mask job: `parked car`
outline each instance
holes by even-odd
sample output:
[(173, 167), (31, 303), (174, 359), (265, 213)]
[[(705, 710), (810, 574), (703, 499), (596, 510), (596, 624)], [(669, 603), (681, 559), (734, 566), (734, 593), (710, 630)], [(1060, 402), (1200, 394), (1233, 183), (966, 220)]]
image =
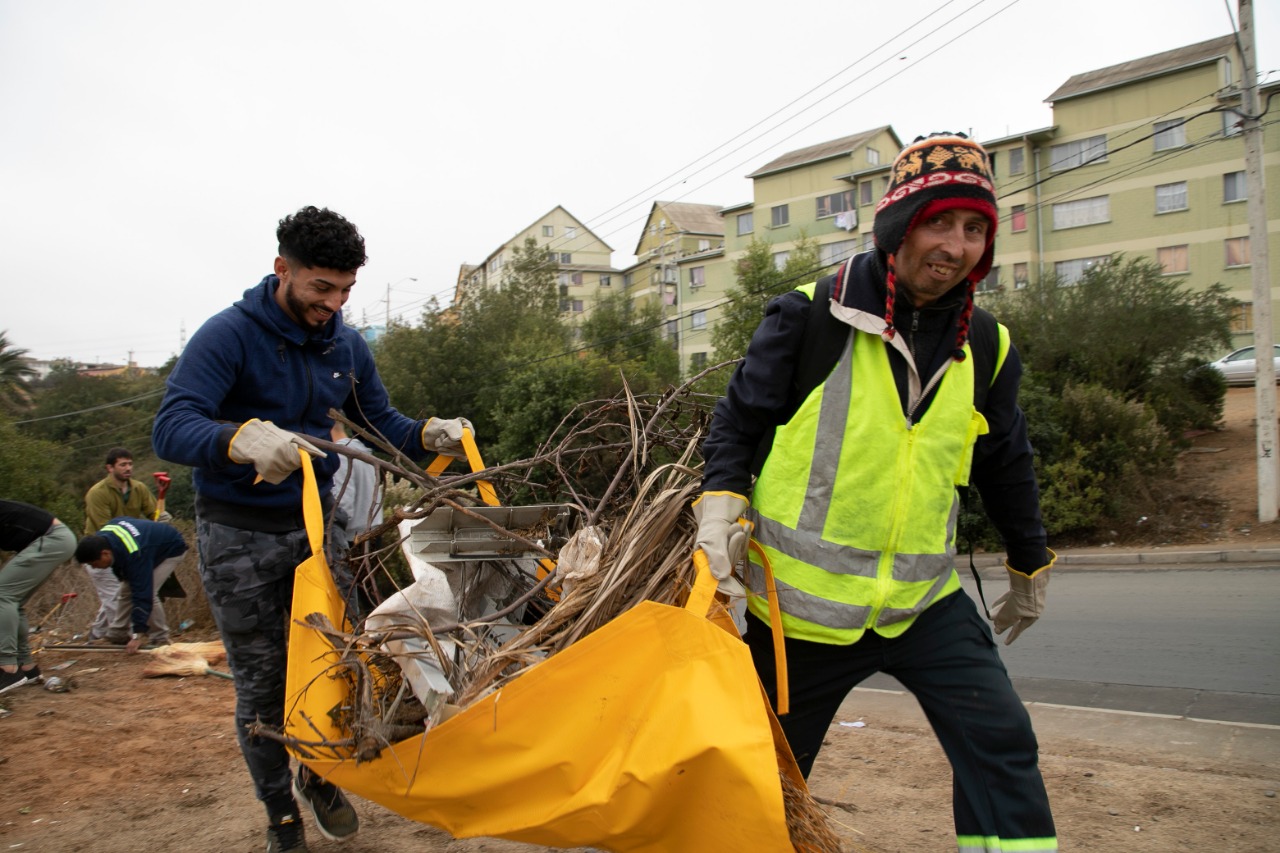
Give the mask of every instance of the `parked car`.
[[(1254, 383), (1256, 371), (1255, 347), (1251, 345), (1238, 349), (1215, 361), (1210, 362), (1209, 366), (1214, 368), (1221, 372), (1229, 385), (1249, 385)], [(1275, 357), (1274, 362), (1277, 377), (1280, 378), (1280, 344), (1276, 344), (1274, 348)]]

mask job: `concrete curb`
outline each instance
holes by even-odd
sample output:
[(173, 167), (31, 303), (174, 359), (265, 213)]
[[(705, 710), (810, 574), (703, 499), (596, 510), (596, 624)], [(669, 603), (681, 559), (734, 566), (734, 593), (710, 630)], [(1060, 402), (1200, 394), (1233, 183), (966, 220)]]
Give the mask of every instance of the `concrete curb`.
[[(1116, 551), (1112, 552), (1081, 552), (1059, 551), (1056, 566), (1100, 568), (1114, 567), (1147, 566), (1203, 565), (1221, 563), (1243, 565), (1280, 565), (1280, 546), (1254, 549), (1189, 550), (1155, 550), (1139, 552)], [(996, 554), (974, 554), (973, 561), (977, 568), (1003, 568), (1004, 556)], [(961, 565), (967, 563), (967, 555), (959, 554), (956, 562)]]

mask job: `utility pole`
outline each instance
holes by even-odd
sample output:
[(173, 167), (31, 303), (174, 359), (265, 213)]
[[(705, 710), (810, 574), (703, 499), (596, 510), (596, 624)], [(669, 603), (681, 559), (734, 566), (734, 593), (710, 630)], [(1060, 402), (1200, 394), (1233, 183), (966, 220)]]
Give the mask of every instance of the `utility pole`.
[[(393, 283), (386, 283), (385, 312), (384, 334), (390, 330), (390, 315), (391, 293)], [(417, 277), (407, 276), (396, 281), (394, 284), (399, 284), (405, 281), (410, 281), (417, 282)]]
[(1263, 134), (1257, 90), (1256, 55), (1252, 0), (1238, 0), (1242, 70), (1242, 99), (1249, 233), (1256, 374), (1255, 383), (1257, 438), (1258, 519), (1261, 524), (1277, 519), (1278, 496), (1277, 491), (1277, 424), (1271, 290), (1263, 165)]

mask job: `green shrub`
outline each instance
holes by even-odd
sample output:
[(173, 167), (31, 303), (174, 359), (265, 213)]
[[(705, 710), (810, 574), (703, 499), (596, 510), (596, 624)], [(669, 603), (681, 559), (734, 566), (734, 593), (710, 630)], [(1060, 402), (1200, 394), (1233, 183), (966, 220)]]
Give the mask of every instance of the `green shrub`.
[(1041, 501), (1045, 527), (1051, 539), (1059, 535), (1093, 530), (1102, 525), (1109, 516), (1108, 492), (1104, 485), (1107, 479), (1105, 475), (1098, 472), (1086, 461), (1091, 451), (1082, 445), (1074, 445), (1063, 460), (1046, 465), (1041, 475)]

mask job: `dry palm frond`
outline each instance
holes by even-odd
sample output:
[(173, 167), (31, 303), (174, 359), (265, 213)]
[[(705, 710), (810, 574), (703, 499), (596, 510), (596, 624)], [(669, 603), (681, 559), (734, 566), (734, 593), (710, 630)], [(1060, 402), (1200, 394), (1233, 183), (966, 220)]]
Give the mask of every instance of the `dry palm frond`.
[(219, 640), (198, 642), (181, 642), (144, 650), (151, 654), (159, 656), (190, 654), (198, 655), (212, 664), (218, 664), (226, 660), (226, 652), (223, 643)]
[[(207, 675), (213, 675), (229, 679), (233, 677), (229, 674), (212, 669), (206, 659), (196, 652), (188, 650), (178, 650), (159, 654), (160, 649), (152, 653), (150, 660), (143, 666), (142, 673), (144, 677)], [(163, 649), (173, 649), (169, 645)]]

